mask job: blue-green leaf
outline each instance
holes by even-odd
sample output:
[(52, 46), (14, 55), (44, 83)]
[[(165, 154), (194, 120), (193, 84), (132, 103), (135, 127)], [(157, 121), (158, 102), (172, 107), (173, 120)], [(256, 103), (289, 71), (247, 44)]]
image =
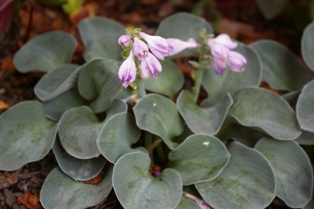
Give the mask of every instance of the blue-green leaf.
[(60, 66), (64, 64), (70, 63), (71, 58), (73, 53), (76, 46), (76, 42), (75, 38), (71, 35), (60, 31), (52, 31), (37, 36), (32, 39), (21, 48), (15, 55), (13, 60), (16, 67), (20, 72), (25, 73), (32, 71), (38, 71), (47, 72)]
[(256, 0), (257, 4), (259, 7), (262, 13), (266, 19), (271, 19), (275, 17), (280, 14), (280, 13), (288, 3), (290, 1), (288, 0)]
[(181, 119), (178, 111), (175, 104), (170, 100), (162, 96), (155, 94), (149, 94), (144, 97), (136, 104), (134, 108), (134, 112), (136, 119), (136, 123), (139, 128), (150, 132), (162, 138), (162, 139), (167, 145), (170, 149), (174, 149), (177, 145), (177, 143), (173, 142), (172, 138), (179, 135), (183, 130), (184, 125)]
[(197, 105), (194, 101), (193, 95), (187, 90), (182, 91), (177, 100), (177, 106), (180, 113), (184, 119), (190, 129), (196, 134), (205, 134), (212, 135), (216, 134), (219, 130), (222, 124), (233, 101), (230, 95), (227, 95), (217, 103), (211, 106), (203, 108)]
[(98, 137), (97, 142), (100, 151), (105, 158), (112, 163), (115, 163), (118, 159), (120, 157), (128, 153), (133, 152), (137, 149), (132, 149), (131, 146), (134, 143), (139, 139), (141, 132), (136, 125), (134, 118), (130, 114), (126, 113), (121, 113), (110, 118), (104, 125)]
[(296, 112), (298, 121), (302, 129), (310, 132), (314, 132), (314, 119), (313, 114), (314, 108), (313, 104), (314, 100), (314, 80), (304, 86), (298, 100), (296, 108)]
[(313, 187), (313, 172), (311, 164), (309, 158), (305, 152), (298, 144), (293, 141), (280, 141), (269, 138), (264, 138), (256, 144), (255, 149), (259, 151), (266, 157), (270, 164), (275, 174), (277, 184), (276, 195), (280, 198), (290, 207), (295, 208), (299, 208), (304, 206), (310, 201), (312, 197)]
[[(314, 22), (313, 22), (307, 26), (303, 32), (302, 38), (301, 41), (301, 50), (302, 56), (307, 65), (309, 66), (312, 71), (314, 71), (314, 62), (313, 58), (314, 50)], [(313, 0), (312, 7), (314, 8), (314, 2)], [(312, 10), (314, 11), (314, 9)]]
[(261, 58), (263, 67), (263, 81), (266, 81), (272, 88), (281, 90), (294, 91), (300, 90), (311, 78), (302, 62), (298, 58), (297, 56), (293, 54), (290, 50), (283, 45), (275, 41), (269, 40), (261, 40), (254, 43), (250, 46), (257, 51)]
[(190, 185), (196, 183), (208, 181), (216, 178), (227, 164), (229, 160), (230, 156), (224, 144), (218, 139), (212, 136), (202, 135), (193, 135), (189, 137), (175, 149), (168, 154), (169, 162), (167, 167), (176, 170), (180, 175), (182, 179), (184, 185)]
[(113, 176), (113, 186), (119, 201), (125, 209), (147, 209), (174, 208), (180, 202), (182, 191), (182, 184), (181, 179), (178, 173), (172, 169), (165, 169), (159, 177), (155, 178), (148, 172), (150, 164), (150, 160), (147, 154), (140, 152), (136, 152), (132, 153), (129, 153), (119, 158), (114, 167)]
[(46, 156), (50, 150), (54, 142), (57, 133), (55, 123), (45, 118), (42, 106), (39, 102), (33, 101), (25, 101), (12, 107), (3, 113), (0, 117), (0, 170), (15, 170), (27, 163), (40, 160)]
[(243, 88), (232, 95), (234, 102), (230, 109), (228, 114), (234, 118), (237, 122), (244, 126), (250, 127), (266, 133), (277, 139), (284, 140), (292, 140), (298, 137), (301, 133), (301, 131), (295, 115), (294, 111), (284, 99), (278, 95), (270, 91), (264, 89), (258, 88)]
[(112, 167), (109, 167), (104, 175), (104, 179), (97, 185), (87, 184), (83, 182), (77, 181), (74, 180), (65, 174), (58, 168), (56, 168), (49, 173), (44, 182), (40, 194), (40, 201), (44, 208), (72, 209), (85, 208), (93, 206), (99, 203), (105, 199), (109, 194), (112, 188), (112, 184), (111, 180), (112, 174)]
[(230, 146), (229, 149), (231, 156), (229, 163), (218, 177), (211, 181), (196, 184), (197, 189), (205, 201), (210, 204), (214, 208), (224, 208), (229, 209), (233, 208), (262, 209), (269, 205), (274, 198), (275, 197), (276, 183), (274, 174), (270, 165), (264, 156), (255, 150), (244, 146), (234, 141)]

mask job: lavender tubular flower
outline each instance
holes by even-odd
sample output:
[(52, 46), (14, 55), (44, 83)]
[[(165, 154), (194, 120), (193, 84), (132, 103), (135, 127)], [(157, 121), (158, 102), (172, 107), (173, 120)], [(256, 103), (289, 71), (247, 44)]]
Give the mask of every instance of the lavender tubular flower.
[(152, 36), (147, 34), (143, 32), (140, 32), (139, 35), (147, 42), (148, 46), (151, 51), (158, 59), (163, 60), (164, 60), (164, 57), (169, 55), (169, 45), (166, 39), (163, 38), (159, 36)]
[(126, 47), (130, 44), (131, 36), (129, 35), (121, 35), (118, 40), (119, 45), (122, 46)]
[(229, 53), (229, 58), (227, 62), (227, 65), (232, 71), (237, 72), (242, 72), (244, 70), (244, 66), (247, 62), (247, 61), (243, 55), (237, 52), (231, 51)]
[(212, 64), (213, 70), (214, 70), (216, 74), (221, 75), (223, 74), (227, 67), (226, 63), (221, 59), (217, 58), (214, 57), (212, 60)]
[(237, 43), (233, 41), (232, 40), (229, 35), (225, 34), (220, 34), (222, 35), (219, 35), (215, 38), (209, 39), (207, 40), (207, 44), (210, 46), (215, 44), (222, 45), (227, 48), (229, 49), (233, 49), (237, 47)]
[(157, 58), (150, 53), (148, 53), (148, 57), (142, 60), (141, 64), (141, 68), (142, 74), (146, 79), (149, 76), (156, 78), (157, 78), (158, 72), (159, 74), (162, 70), (162, 67), (160, 63)]
[(172, 38), (168, 38), (167, 40), (169, 45), (169, 56), (171, 56), (179, 53), (184, 50), (188, 48), (196, 48), (200, 45), (192, 38), (188, 39), (187, 41), (183, 41), (179, 39)]
[(140, 39), (136, 37), (135, 36), (133, 45), (132, 47), (132, 51), (135, 56), (138, 57), (139, 60), (141, 60), (147, 57), (148, 55), (148, 47), (146, 43), (140, 40), (138, 40)]
[(134, 81), (136, 77), (136, 71), (137, 71), (132, 52), (130, 52), (130, 54), (127, 59), (123, 62), (119, 69), (118, 75), (120, 80), (121, 81), (124, 88), (127, 88), (129, 84), (130, 83)]

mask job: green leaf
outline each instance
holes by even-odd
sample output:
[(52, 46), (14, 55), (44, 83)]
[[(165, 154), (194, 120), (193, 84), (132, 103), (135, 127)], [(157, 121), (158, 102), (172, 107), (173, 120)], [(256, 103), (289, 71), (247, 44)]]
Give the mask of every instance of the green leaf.
[(243, 44), (239, 43), (236, 51), (240, 53), (247, 59), (247, 64), (243, 67), (245, 67), (245, 72), (237, 73), (230, 70), (225, 71), (223, 75), (218, 75), (212, 70), (205, 70), (202, 82), (202, 85), (208, 94), (209, 104), (213, 104), (217, 102), (221, 99), (228, 93), (232, 93), (244, 87), (252, 86), (259, 86), (261, 79), (261, 73), (262, 68), (261, 61), (258, 55), (255, 50)]
[(88, 159), (100, 156), (100, 153), (96, 141), (103, 125), (98, 119), (91, 109), (85, 106), (78, 106), (80, 107), (75, 107), (68, 110), (63, 114), (59, 122), (58, 132), (62, 146), (63, 146), (67, 153), (74, 157), (81, 159)]
[(67, 64), (60, 67), (54, 69), (50, 71), (42, 77), (36, 85), (34, 89), (34, 91), (36, 95), (40, 100), (45, 101), (50, 100), (70, 89), (74, 87), (76, 85), (79, 72), (80, 68), (76, 65), (71, 64)]
[(314, 132), (314, 120), (313, 113), (314, 109), (313, 105), (314, 99), (314, 80), (304, 86), (298, 100), (296, 107), (296, 112), (297, 118), (302, 129), (310, 132)]
[(112, 60), (98, 59), (94, 59), (82, 66), (78, 81), (78, 86), (79, 92), (83, 98), (90, 101), (90, 108), (96, 113), (104, 112), (110, 105), (113, 100), (121, 89), (122, 85), (118, 77), (118, 71), (120, 63), (116, 61)]
[(229, 111), (228, 115), (232, 117), (239, 123), (244, 126), (251, 127), (258, 130), (268, 134), (273, 137), (280, 140), (292, 140), (298, 137), (301, 133), (301, 131), (295, 115), (294, 111), (284, 99), (278, 95), (270, 91), (264, 89), (258, 88), (243, 88), (235, 93), (233, 96), (234, 102)]
[(118, 43), (118, 38), (125, 33), (125, 29), (124, 26), (117, 22), (109, 19), (107, 18), (100, 17), (95, 16), (97, 17), (87, 18), (83, 20), (79, 23), (79, 32), (83, 42), (85, 46), (89, 46), (95, 41), (101, 39), (105, 39), (110, 38), (108, 39), (116, 38), (116, 43)]
[(265, 157), (255, 150), (244, 146), (237, 142), (232, 142), (229, 149), (231, 156), (229, 163), (218, 177), (211, 181), (196, 184), (197, 189), (206, 202), (210, 204), (214, 208), (238, 208), (263, 209), (271, 203), (275, 196), (276, 184), (275, 177), (271, 167)]
[(106, 113), (106, 117), (103, 123), (107, 122), (110, 118), (120, 113), (122, 113), (127, 112), (128, 108), (127, 104), (121, 100), (119, 99), (114, 99), (110, 106), (107, 110)]
[(263, 66), (263, 80), (267, 82), (272, 88), (282, 90), (292, 91), (296, 91), (302, 89), (303, 85), (309, 81), (310, 77), (305, 67), (296, 55), (295, 55), (287, 48), (283, 45), (275, 41), (269, 40), (262, 40), (254, 42), (251, 46), (253, 48), (257, 51), (261, 58)]
[[(188, 13), (180, 12), (182, 13), (177, 13), (166, 18), (161, 22), (155, 34), (165, 38), (173, 38), (182, 39), (180, 40), (186, 41), (190, 38), (194, 38), (197, 42), (201, 42), (200, 36), (199, 35), (202, 30), (206, 30), (206, 34), (210, 34), (213, 33), (213, 29), (210, 25), (205, 19), (195, 15)], [(185, 56), (190, 56), (195, 54), (195, 50), (185, 50), (185, 51), (178, 54), (172, 57)]]
[(126, 113), (122, 113), (112, 117), (106, 122), (101, 131), (98, 137), (97, 142), (98, 147), (101, 153), (106, 159), (112, 163), (115, 163), (119, 158), (125, 154), (135, 151), (137, 149), (132, 149), (131, 146), (133, 144), (140, 138), (141, 132), (136, 125), (134, 118), (130, 114)]
[(162, 96), (155, 94), (149, 94), (142, 98), (134, 107), (134, 112), (136, 119), (136, 123), (139, 128), (150, 132), (162, 138), (162, 139), (167, 145), (170, 149), (174, 149), (177, 145), (174, 141), (173, 143), (172, 138), (179, 135), (183, 130), (184, 126), (177, 109), (174, 103), (170, 100)]
[(40, 194), (40, 201), (44, 208), (75, 209), (82, 208), (86, 208), (97, 204), (104, 200), (109, 194), (112, 188), (112, 184), (111, 180), (112, 174), (112, 168), (108, 168), (104, 175), (104, 179), (97, 185), (87, 184), (83, 182), (77, 181), (74, 180), (62, 172), (59, 168), (55, 168), (55, 169), (51, 171), (44, 181)]
[(277, 184), (276, 195), (280, 198), (290, 207), (295, 208), (299, 208), (304, 206), (310, 201), (312, 197), (313, 183), (313, 173), (311, 164), (309, 158), (305, 152), (298, 144), (293, 141), (279, 141), (269, 138), (264, 138), (258, 142), (255, 149), (259, 151), (266, 157), (270, 164), (275, 174)]
[(218, 139), (212, 136), (202, 135), (193, 135), (189, 137), (175, 149), (169, 153), (168, 159), (170, 160), (167, 167), (176, 170), (180, 175), (182, 179), (184, 185), (190, 185), (196, 183), (208, 181), (216, 178), (227, 164), (229, 160), (230, 156), (224, 144)]
[(155, 178), (148, 172), (150, 164), (150, 160), (147, 154), (140, 152), (133, 152), (135, 153), (130, 153), (123, 156), (115, 163), (113, 174), (113, 187), (120, 203), (126, 209), (147, 209), (174, 208), (179, 203), (182, 192), (182, 184), (181, 179), (178, 173), (171, 169), (165, 169), (158, 178)]
[(33, 101), (26, 101), (18, 104), (5, 111), (0, 117), (0, 145), (1, 149), (0, 154), (0, 170), (15, 170), (27, 163), (40, 160), (46, 156), (50, 150), (54, 142), (56, 135), (56, 127), (54, 122), (50, 121), (45, 118), (42, 106), (39, 102)]
[(113, 60), (122, 61), (121, 51), (122, 51), (121, 47), (118, 43), (118, 37), (114, 36), (109, 36), (92, 42), (86, 49), (84, 53), (84, 57), (86, 61), (89, 61), (93, 59), (98, 57), (99, 58), (111, 59)]
[(106, 160), (101, 156), (98, 157), (85, 160), (80, 159), (73, 157), (66, 152), (62, 146), (59, 140), (56, 140), (52, 149), (57, 161), (60, 168), (63, 172), (72, 178), (77, 181), (84, 181), (89, 180), (97, 176), (104, 167), (106, 163)]
[(265, 18), (269, 20), (272, 19), (281, 13), (281, 12), (287, 4), (288, 4), (289, 0), (256, 0), (257, 4), (259, 7), (261, 11)]
[[(314, 62), (313, 58), (314, 48), (314, 22), (313, 22), (307, 26), (303, 32), (302, 38), (301, 41), (301, 50), (302, 56), (307, 65), (309, 66), (312, 71), (314, 71)], [(314, 3), (312, 3), (313, 5), (314, 5)], [(314, 8), (314, 6), (312, 7)]]
[(228, 110), (232, 104), (232, 99), (230, 95), (227, 95), (220, 101), (213, 105), (205, 108), (198, 106), (194, 101), (194, 97), (190, 91), (184, 90), (180, 94), (177, 100), (177, 106), (179, 111), (181, 115), (184, 119), (190, 129), (196, 134), (205, 134), (212, 135), (216, 134), (219, 130), (227, 114)]
[(15, 66), (20, 72), (25, 73), (32, 71), (38, 71), (47, 72), (51, 70), (61, 66), (64, 64), (70, 63), (72, 55), (75, 49), (76, 45), (76, 41), (74, 37), (70, 34), (59, 31), (52, 31), (37, 36), (24, 45), (19, 50), (15, 55), (13, 60)]
[(179, 91), (182, 87), (184, 83), (184, 77), (182, 73), (172, 61), (167, 59), (165, 60), (160, 62), (162, 66), (162, 72), (159, 74), (157, 79), (150, 77), (144, 81), (145, 89), (146, 89), (150, 91), (162, 94), (171, 97), (173, 97), (175, 93)]
[(71, 108), (80, 106), (84, 105), (83, 99), (82, 98), (77, 92), (71, 91), (66, 91), (53, 99), (45, 102), (42, 102), (44, 110), (46, 117), (47, 117), (53, 120), (58, 121), (61, 117), (63, 113), (67, 110)]

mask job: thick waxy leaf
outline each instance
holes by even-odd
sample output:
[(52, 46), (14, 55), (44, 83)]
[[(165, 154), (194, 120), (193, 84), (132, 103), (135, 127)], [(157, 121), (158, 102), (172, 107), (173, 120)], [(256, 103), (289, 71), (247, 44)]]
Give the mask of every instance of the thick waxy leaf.
[(256, 0), (257, 3), (262, 13), (267, 19), (271, 19), (275, 17), (282, 11), (289, 1), (290, 0)]
[(119, 36), (109, 36), (92, 42), (89, 47), (87, 47), (84, 53), (84, 57), (86, 61), (89, 61), (95, 58), (102, 58), (115, 60), (122, 61), (121, 50), (122, 52), (121, 46), (119, 45), (117, 39), (118, 41)]
[(0, 154), (0, 170), (15, 170), (27, 163), (40, 160), (48, 154), (54, 142), (56, 135), (56, 127), (54, 122), (50, 121), (45, 118), (42, 106), (39, 102), (31, 101), (28, 101), (17, 104), (6, 111), (0, 116), (0, 145), (1, 149)]
[(282, 98), (284, 98), (290, 105), (293, 109), (296, 109), (296, 106), (300, 93), (299, 91), (291, 91), (293, 92), (289, 92), (283, 95), (282, 94)]
[[(168, 17), (161, 22), (155, 34), (165, 38), (175, 38), (183, 40), (181, 41), (186, 41), (190, 38), (191, 38), (195, 39), (198, 43), (201, 41), (199, 35), (202, 30), (206, 30), (206, 34), (210, 34), (214, 32), (212, 28), (206, 20), (198, 16), (189, 13), (185, 13), (181, 12), (183, 13), (178, 13)], [(194, 52), (190, 50), (185, 50), (184, 52), (174, 56), (172, 57), (185, 56), (189, 56), (194, 54)]]
[(228, 114), (237, 120), (240, 124), (244, 126), (251, 127), (264, 132), (277, 139), (284, 140), (292, 140), (298, 137), (301, 133), (300, 128), (296, 119), (295, 113), (289, 105), (283, 98), (276, 94), (267, 90), (259, 88), (244, 88), (236, 92), (233, 96), (234, 103), (229, 110)]
[(59, 122), (58, 132), (60, 139), (62, 145), (66, 151), (68, 153), (72, 156), (81, 159), (88, 159), (100, 156), (100, 152), (98, 149), (96, 141), (103, 125), (98, 119), (91, 109), (85, 106), (78, 106), (80, 107), (75, 107), (68, 110), (63, 114)]
[(247, 59), (247, 64), (243, 67), (245, 67), (245, 71), (238, 73), (234, 72), (230, 70), (226, 70), (223, 75), (218, 75), (212, 70), (206, 70), (203, 77), (202, 84), (208, 94), (209, 102), (207, 103), (213, 104), (215, 103), (225, 96), (228, 92), (232, 93), (241, 88), (251, 86), (256, 86), (260, 85), (262, 68), (261, 61), (258, 55), (255, 50), (243, 44), (239, 43), (236, 51), (240, 53)]
[(205, 135), (193, 135), (189, 137), (174, 150), (170, 152), (168, 157), (170, 161), (166, 167), (174, 169), (180, 174), (184, 185), (189, 185), (200, 182), (208, 181), (213, 179), (218, 176), (229, 161), (230, 156), (226, 148), (222, 142), (218, 139), (214, 137)]
[(203, 108), (197, 105), (194, 101), (194, 97), (191, 92), (185, 90), (181, 92), (181, 93), (177, 100), (177, 106), (180, 113), (191, 130), (196, 134), (205, 134), (212, 135), (216, 134), (219, 130), (227, 114), (228, 110), (232, 104), (232, 99), (230, 95), (227, 95), (217, 103), (212, 106), (207, 107)]
[(230, 146), (229, 151), (231, 155), (229, 163), (218, 177), (211, 181), (196, 184), (197, 189), (206, 202), (210, 204), (214, 208), (232, 208), (263, 209), (271, 203), (275, 196), (276, 184), (275, 177), (270, 165), (263, 155), (252, 149), (246, 147), (234, 141)]
[(50, 71), (42, 77), (36, 85), (34, 89), (36, 95), (40, 100), (45, 101), (50, 100), (70, 89), (75, 86), (77, 81), (79, 70), (78, 65), (68, 64), (54, 69)]
[(61, 117), (64, 112), (68, 109), (84, 105), (84, 102), (82, 98), (78, 93), (71, 91), (66, 91), (53, 99), (42, 103), (44, 108), (44, 110), (46, 117), (50, 118), (50, 119), (58, 121)]
[(108, 169), (104, 175), (104, 179), (97, 185), (87, 184), (83, 182), (77, 181), (74, 180), (65, 174), (58, 168), (56, 168), (49, 173), (43, 184), (40, 194), (40, 201), (44, 208), (72, 209), (85, 208), (95, 205), (99, 203), (105, 199), (109, 194), (112, 188), (112, 184), (111, 180), (112, 176), (112, 168), (108, 166)]
[(120, 81), (118, 78), (118, 71), (120, 63), (116, 61), (112, 60), (99, 59), (95, 59), (82, 66), (78, 82), (78, 87), (79, 91), (83, 98), (91, 101), (89, 106), (90, 106), (92, 110), (96, 113), (103, 112), (108, 108), (115, 97), (118, 93), (122, 86)]
[(119, 23), (109, 19), (100, 17), (94, 17), (90, 18), (87, 18), (83, 20), (79, 23), (79, 29), (80, 35), (85, 46), (90, 46), (93, 42), (102, 38), (103, 39), (111, 38), (115, 37), (116, 39), (116, 43), (118, 42), (118, 38), (125, 33), (125, 27)]
[(89, 180), (97, 176), (101, 170), (102, 170), (106, 163), (106, 159), (105, 159), (101, 156), (98, 157), (85, 160), (80, 159), (73, 157), (66, 152), (59, 141), (60, 140), (56, 140), (53, 147), (53, 151), (59, 166), (62, 171), (71, 177), (75, 180), (84, 181)]
[(173, 142), (172, 138), (179, 135), (183, 130), (184, 126), (177, 109), (175, 104), (170, 100), (162, 96), (155, 94), (149, 94), (141, 99), (134, 107), (134, 112), (136, 119), (137, 126), (141, 129), (148, 131), (162, 138), (162, 139), (167, 145), (170, 149), (174, 149), (177, 145), (177, 143)]
[[(302, 56), (304, 59), (306, 63), (311, 69), (313, 72), (314, 70), (314, 62), (313, 58), (314, 50), (314, 22), (313, 22), (307, 26), (304, 31), (303, 34), (301, 41), (301, 48)], [(314, 0), (313, 2), (313, 9), (314, 7)]]
[(126, 103), (121, 100), (117, 99), (114, 99), (110, 106), (107, 110), (106, 113), (106, 117), (103, 123), (107, 122), (110, 118), (120, 113), (127, 112), (128, 107)]
[(171, 169), (165, 169), (158, 178), (155, 178), (148, 172), (150, 164), (150, 160), (147, 154), (140, 152), (133, 152), (135, 153), (130, 153), (123, 156), (115, 163), (113, 174), (113, 186), (119, 201), (125, 209), (147, 209), (174, 208), (179, 203), (182, 192), (182, 184), (181, 179), (178, 173)]
[(261, 58), (263, 66), (263, 80), (267, 82), (272, 88), (277, 89), (290, 91), (294, 91), (299, 90), (309, 81), (310, 77), (305, 67), (297, 57), (287, 48), (281, 44), (277, 42), (270, 40), (262, 40), (256, 42), (251, 45), (252, 48), (256, 49)]
[(131, 145), (136, 142), (139, 138), (141, 133), (140, 129), (137, 127), (134, 118), (130, 114), (126, 113), (122, 113), (117, 115), (116, 115), (111, 118), (106, 122), (101, 131), (97, 140), (97, 142), (100, 152), (104, 155), (106, 159), (112, 163), (115, 163), (118, 159), (118, 158), (127, 153), (133, 152), (136, 150), (131, 148)]
[(275, 174), (277, 184), (276, 195), (280, 198), (290, 207), (295, 208), (299, 208), (304, 206), (310, 201), (312, 197), (313, 183), (313, 173), (311, 164), (309, 159), (307, 155), (303, 149), (296, 143), (292, 141), (279, 141), (272, 139), (268, 138), (264, 138), (258, 142), (255, 148), (259, 151), (266, 157), (270, 164)]
[(160, 62), (162, 66), (162, 72), (159, 74), (157, 79), (150, 77), (144, 81), (145, 83), (145, 89), (158, 93), (171, 97), (173, 97), (174, 94), (181, 89), (184, 83), (184, 77), (180, 70), (177, 67), (172, 61), (168, 60), (163, 60), (165, 61), (160, 61)]
[(20, 72), (25, 73), (32, 71), (38, 71), (47, 72), (60, 66), (64, 64), (70, 63), (71, 58), (73, 53), (76, 46), (76, 41), (72, 35), (63, 32), (57, 31), (51, 31), (37, 36), (24, 45), (15, 55), (13, 60), (16, 67)]
[(313, 115), (314, 107), (313, 103), (314, 101), (314, 81), (311, 81), (311, 82), (304, 86), (300, 95), (297, 103), (296, 110), (297, 118), (302, 129), (307, 131), (314, 132), (314, 119)]

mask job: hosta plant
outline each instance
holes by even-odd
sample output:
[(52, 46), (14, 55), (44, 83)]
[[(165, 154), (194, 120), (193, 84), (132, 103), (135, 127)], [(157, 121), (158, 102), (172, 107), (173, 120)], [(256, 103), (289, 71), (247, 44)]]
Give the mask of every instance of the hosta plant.
[[(71, 35), (57, 30), (37, 36), (24, 45), (15, 55), (14, 62), (17, 69), (23, 73), (34, 71), (46, 72), (34, 88), (38, 101), (24, 101), (12, 107), (0, 116), (0, 170), (12, 171), (30, 162), (41, 160), (52, 150), (58, 164), (45, 179), (40, 194), (40, 200), (43, 207), (48, 209), (59, 208), (73, 209), (90, 207), (104, 201), (113, 189), (123, 208), (129, 209), (166, 208), (187, 209), (208, 208), (223, 209), (228, 208), (255, 209), (267, 207), (276, 197), (292, 208), (312, 208), (313, 173), (310, 160), (303, 148), (314, 144), (314, 82), (310, 69), (314, 72), (314, 23), (310, 24), (305, 30), (302, 39), (302, 55), (306, 65), (287, 48), (276, 41), (263, 40), (247, 45), (233, 40), (226, 34), (213, 34), (211, 25), (202, 18), (186, 13), (178, 13), (163, 20), (154, 35), (137, 28), (129, 29), (114, 21), (100, 17), (85, 19), (79, 25), (80, 38), (86, 47), (83, 63), (71, 63), (71, 57), (76, 46), (76, 39)], [(182, 74), (182, 59), (190, 59), (191, 74)], [(101, 173), (102, 179), (98, 184), (87, 183)], [(262, 81), (272, 88), (260, 88)]]

